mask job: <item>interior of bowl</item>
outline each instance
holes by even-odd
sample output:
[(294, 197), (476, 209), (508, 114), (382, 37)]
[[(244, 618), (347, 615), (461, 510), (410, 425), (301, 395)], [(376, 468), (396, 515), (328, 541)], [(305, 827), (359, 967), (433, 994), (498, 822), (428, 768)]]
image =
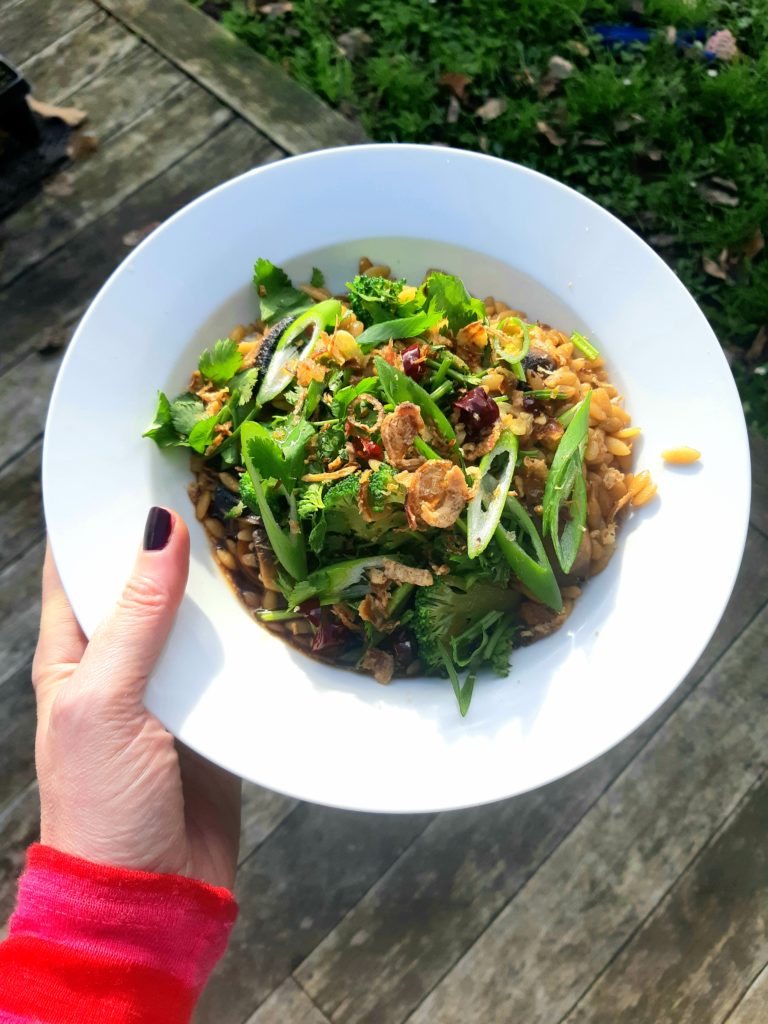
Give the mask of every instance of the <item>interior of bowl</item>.
[[(92, 630), (122, 586), (149, 504), (172, 505), (191, 523), (192, 549), (189, 586), (176, 626), (147, 693), (148, 705), (174, 733), (209, 757), (252, 780), (299, 797), (359, 809), (402, 811), (465, 806), (521, 792), (572, 770), (624, 737), (666, 698), (690, 668), (714, 629), (730, 592), (743, 548), (749, 483), (743, 420), (732, 380), (710, 328), (682, 286), (643, 243), (598, 207), (547, 179), (503, 162), (420, 147), (362, 147), (313, 155), (244, 176), (198, 200), (145, 242), (107, 284), (80, 326), (54, 393), (46, 440), (44, 478), (46, 514), (64, 584), (86, 632)], [(259, 303), (249, 280), (255, 258), (265, 255), (302, 282), (317, 265), (333, 290), (342, 289), (364, 255), (416, 283), (431, 266), (456, 274), (480, 297), (491, 294), (566, 332), (578, 329), (594, 340), (644, 437), (636, 449), (637, 464), (658, 479), (661, 498), (623, 526), (618, 553), (604, 573), (589, 582), (566, 625), (552, 637), (515, 652), (508, 679), (481, 678), (467, 719), (460, 719), (448, 681), (422, 678), (398, 680), (385, 689), (367, 677), (312, 661), (256, 624), (219, 573), (185, 491), (191, 478), (186, 455), (162, 453), (140, 436), (152, 414), (155, 391), (180, 392), (201, 350), (257, 314)], [(99, 480), (64, 440), (80, 431), (84, 415), (104, 429), (96, 443)], [(701, 511), (720, 502), (718, 466), (731, 466), (731, 498), (715, 549)], [(683, 443), (703, 451), (703, 463), (685, 473), (661, 469), (660, 452)], [(91, 501), (73, 508), (71, 493), (90, 487)]]

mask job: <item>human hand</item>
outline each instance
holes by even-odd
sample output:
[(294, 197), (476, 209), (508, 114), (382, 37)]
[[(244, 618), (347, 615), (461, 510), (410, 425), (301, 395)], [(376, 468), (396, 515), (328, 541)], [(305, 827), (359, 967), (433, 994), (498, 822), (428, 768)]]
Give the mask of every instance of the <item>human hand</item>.
[(152, 509), (148, 521), (143, 548), (117, 607), (87, 642), (68, 603), (49, 548), (45, 560), (40, 634), (32, 672), (37, 701), (36, 759), (41, 799), (41, 841), (64, 852), (96, 862), (147, 871), (178, 874), (232, 888), (239, 840), (240, 781), (179, 744), (143, 706), (144, 688), (170, 631), (187, 580), (190, 536), (181, 518), (165, 509)]

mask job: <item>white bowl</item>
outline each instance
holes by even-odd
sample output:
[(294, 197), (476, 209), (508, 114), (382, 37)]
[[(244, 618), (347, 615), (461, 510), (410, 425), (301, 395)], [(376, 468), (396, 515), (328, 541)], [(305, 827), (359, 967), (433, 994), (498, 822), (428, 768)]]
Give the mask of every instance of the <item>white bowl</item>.
[[(441, 147), (372, 145), (313, 153), (254, 170), (215, 189), (181, 210), (131, 254), (102, 288), (76, 332), (54, 390), (45, 439), (43, 478), (48, 527), (63, 582), (85, 632), (90, 634), (117, 596), (132, 563), (149, 505), (166, 504), (178, 510), (192, 526), (192, 562), (188, 589), (171, 638), (148, 688), (147, 705), (173, 733), (204, 755), (247, 779), (303, 799), (352, 809), (407, 812), (455, 808), (512, 796), (570, 772), (617, 743), (654, 711), (684, 678), (711, 636), (731, 592), (745, 542), (749, 500), (749, 460), (744, 420), (734, 383), (714, 334), (685, 288), (648, 246), (602, 208), (546, 176), (496, 159)], [(350, 279), (361, 255), (390, 264), (396, 274), (416, 281), (431, 265), (459, 274), (476, 295), (493, 294), (566, 331), (579, 329), (595, 340), (643, 433), (636, 462), (658, 481), (660, 498), (624, 526), (617, 555), (603, 574), (589, 583), (564, 629), (515, 654), (508, 679), (480, 678), (467, 719), (460, 719), (449, 682), (433, 679), (398, 680), (385, 689), (367, 677), (327, 667), (289, 648), (249, 618), (216, 567), (185, 490), (190, 478), (186, 456), (163, 453), (140, 435), (152, 416), (156, 390), (181, 391), (201, 349), (258, 312), (250, 275), (255, 258), (264, 255), (302, 281), (319, 265), (334, 289)], [(661, 450), (687, 444), (703, 452), (701, 464), (681, 469), (662, 468)]]

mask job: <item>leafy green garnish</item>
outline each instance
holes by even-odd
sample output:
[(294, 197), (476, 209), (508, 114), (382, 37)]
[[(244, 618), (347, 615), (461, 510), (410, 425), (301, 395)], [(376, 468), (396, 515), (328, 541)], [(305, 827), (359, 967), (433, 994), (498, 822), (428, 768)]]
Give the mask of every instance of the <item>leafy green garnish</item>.
[(178, 434), (188, 436), (199, 421), (205, 418), (206, 408), (201, 399), (191, 393), (186, 393), (177, 397), (170, 405), (170, 415), (173, 426)]
[(318, 267), (313, 267), (310, 280), (311, 287), (321, 288), (324, 287), (325, 280), (323, 272)]
[(450, 331), (455, 334), (469, 323), (485, 320), (486, 314), (485, 306), (482, 301), (471, 296), (460, 278), (434, 271), (428, 278), (426, 284), (426, 293), (430, 303), (430, 307), (440, 310), (447, 319)]
[(291, 280), (283, 270), (264, 258), (259, 258), (254, 266), (253, 282), (260, 298), (261, 317), (269, 326), (286, 316), (294, 314), (311, 306), (313, 301), (304, 293), (293, 287)]
[(314, 432), (313, 427), (304, 420), (298, 420), (278, 442), (273, 434), (261, 422), (249, 422), (243, 426), (243, 445), (248, 437), (248, 453), (250, 461), (258, 470), (263, 479), (278, 479), (289, 493), (292, 492), (297, 479), (303, 471), (304, 454), (307, 442)]
[(154, 440), (159, 447), (164, 448), (178, 445), (180, 442), (171, 418), (171, 405), (166, 395), (162, 392), (158, 392), (158, 399), (153, 421), (142, 436)]
[(288, 595), (289, 607), (294, 608), (310, 598), (317, 596), (342, 595), (361, 582), (366, 572), (371, 568), (382, 566), (388, 555), (375, 555), (341, 562), (317, 570), (298, 582)]
[(365, 352), (377, 345), (392, 339), (400, 339), (415, 338), (438, 324), (443, 318), (443, 313), (438, 309), (432, 308), (428, 311), (421, 311), (411, 316), (379, 322), (366, 329), (357, 339), (359, 347)]
[(400, 311), (399, 295), (405, 285), (405, 279), (394, 281), (381, 277), (373, 277), (360, 275), (347, 284), (350, 305), (357, 318), (366, 326), (398, 318)]
[(260, 371), (257, 367), (253, 367), (235, 375), (230, 382), (229, 386), (232, 391), (237, 390), (239, 395), (238, 406), (246, 405), (251, 400), (256, 383), (257, 383)]
[(201, 356), (198, 365), (199, 371), (205, 378), (218, 385), (223, 385), (230, 381), (242, 364), (242, 356), (239, 351), (237, 343), (229, 338), (217, 340), (212, 350), (205, 350)]

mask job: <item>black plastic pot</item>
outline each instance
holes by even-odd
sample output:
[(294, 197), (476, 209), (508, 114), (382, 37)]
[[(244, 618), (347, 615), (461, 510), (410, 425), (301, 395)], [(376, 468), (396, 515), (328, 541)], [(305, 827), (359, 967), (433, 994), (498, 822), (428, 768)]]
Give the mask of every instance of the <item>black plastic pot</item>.
[(34, 146), (38, 142), (39, 134), (36, 122), (26, 102), (26, 97), (29, 91), (29, 85), (16, 69), (0, 56), (0, 131), (11, 137), (23, 146)]

